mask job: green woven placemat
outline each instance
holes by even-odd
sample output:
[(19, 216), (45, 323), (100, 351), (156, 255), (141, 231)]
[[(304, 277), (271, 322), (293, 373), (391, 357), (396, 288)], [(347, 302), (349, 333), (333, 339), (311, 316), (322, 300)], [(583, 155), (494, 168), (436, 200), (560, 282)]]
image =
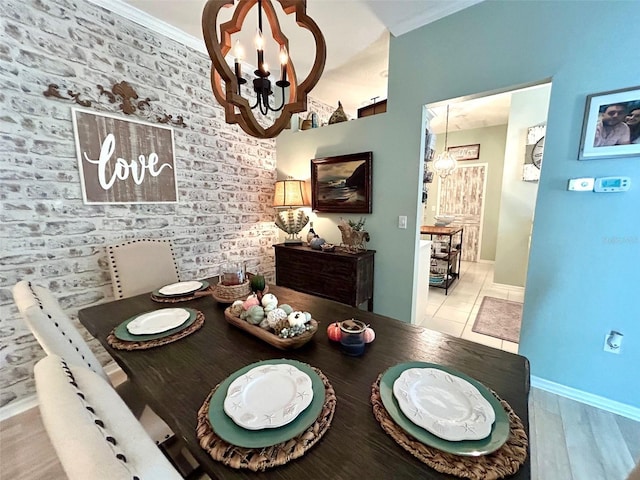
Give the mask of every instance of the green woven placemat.
[(510, 429), (509, 437), (504, 445), (493, 453), (476, 457), (454, 455), (429, 446), (416, 440), (395, 423), (383, 405), (380, 395), (380, 375), (372, 386), (371, 400), (375, 417), (385, 432), (391, 436), (402, 448), (430, 467), (440, 472), (474, 480), (496, 480), (516, 473), (527, 458), (528, 439), (522, 422), (508, 403), (493, 393), (503, 406), (509, 417)]

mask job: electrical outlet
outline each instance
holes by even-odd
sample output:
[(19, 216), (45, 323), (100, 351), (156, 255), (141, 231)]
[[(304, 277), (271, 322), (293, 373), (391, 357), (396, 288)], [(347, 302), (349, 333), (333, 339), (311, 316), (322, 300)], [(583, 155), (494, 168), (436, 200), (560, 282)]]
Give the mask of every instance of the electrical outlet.
[(611, 341), (611, 334), (607, 334), (605, 335), (604, 346), (604, 351), (609, 353), (620, 354), (621, 352), (621, 344), (622, 340), (621, 337), (618, 344), (617, 344)]
[(407, 216), (399, 216), (398, 219), (398, 228), (402, 229), (406, 229), (407, 227)]

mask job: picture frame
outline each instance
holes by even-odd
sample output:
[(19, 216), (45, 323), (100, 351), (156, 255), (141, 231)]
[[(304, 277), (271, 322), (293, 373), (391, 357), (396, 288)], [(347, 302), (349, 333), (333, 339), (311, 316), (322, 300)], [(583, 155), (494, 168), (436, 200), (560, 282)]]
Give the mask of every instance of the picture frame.
[(311, 166), (312, 209), (317, 212), (338, 213), (372, 213), (372, 163), (373, 155), (371, 151), (351, 154), (312, 159)]
[(174, 203), (178, 202), (178, 195), (175, 154), (174, 133), (172, 128), (164, 125), (159, 125), (91, 110), (72, 108), (72, 115), (76, 150), (83, 200), (87, 205), (110, 204), (141, 204)]
[(425, 144), (424, 161), (427, 162), (433, 161), (435, 157), (435, 149), (436, 135), (427, 128), (425, 131)]
[[(587, 95), (578, 159), (583, 160), (640, 156), (640, 86), (639, 86)], [(618, 126), (622, 124), (625, 128)]]
[(480, 144), (471, 144), (469, 145), (465, 145), (448, 147), (447, 150), (453, 157), (457, 161), (471, 160), (475, 160), (479, 159), (480, 151)]

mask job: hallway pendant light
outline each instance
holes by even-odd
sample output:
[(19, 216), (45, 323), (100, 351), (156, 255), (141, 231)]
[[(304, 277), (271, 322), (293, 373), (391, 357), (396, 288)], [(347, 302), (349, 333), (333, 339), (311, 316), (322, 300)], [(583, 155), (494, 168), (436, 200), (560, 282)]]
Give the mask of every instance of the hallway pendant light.
[(456, 170), (457, 166), (457, 162), (453, 156), (449, 153), (447, 148), (448, 142), (448, 132), (449, 110), (449, 105), (447, 105), (446, 127), (445, 132), (445, 142), (444, 149), (436, 158), (433, 163), (433, 169), (441, 178), (445, 178)]
[[(307, 96), (320, 79), (326, 60), (326, 46), (324, 38), (318, 26), (306, 13), (306, 0), (278, 0), (286, 15), (294, 14), (297, 25), (310, 31), (315, 42), (316, 54), (310, 73), (302, 83), (298, 83), (293, 63), (289, 55), (289, 41), (282, 31), (271, 0), (241, 0), (237, 1), (232, 19), (218, 26), (217, 17), (222, 8), (234, 7), (234, 0), (208, 0), (204, 7), (202, 21), (203, 34), (209, 55), (212, 61), (211, 82), (214, 95), (217, 100), (224, 108), (226, 123), (237, 124), (248, 134), (258, 138), (274, 138), (289, 124), (292, 114), (307, 111)], [(242, 46), (237, 40), (233, 50), (234, 60), (234, 69), (227, 64), (225, 57), (231, 50), (232, 35), (241, 31), (246, 16), (257, 3), (258, 17), (255, 41), (257, 66), (254, 75), (251, 97), (256, 97), (250, 100), (242, 96), (242, 87), (247, 81), (242, 75), (240, 63), (243, 56)], [(263, 14), (267, 17), (273, 38), (278, 45), (281, 74), (279, 80), (275, 82), (275, 87), (279, 88), (280, 100), (275, 100), (268, 67), (264, 60), (265, 46), (265, 39), (263, 35)], [(281, 112), (270, 127), (264, 128), (253, 113), (256, 109), (263, 117), (272, 113)]]

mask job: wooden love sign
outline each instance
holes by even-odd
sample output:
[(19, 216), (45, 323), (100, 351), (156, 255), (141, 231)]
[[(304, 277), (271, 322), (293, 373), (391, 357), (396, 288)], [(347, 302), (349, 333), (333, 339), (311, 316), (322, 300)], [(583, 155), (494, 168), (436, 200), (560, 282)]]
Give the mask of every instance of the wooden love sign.
[(177, 203), (177, 189), (173, 131), (170, 127), (157, 125), (81, 109), (72, 109), (77, 156), (82, 186), (83, 200), (87, 204)]

